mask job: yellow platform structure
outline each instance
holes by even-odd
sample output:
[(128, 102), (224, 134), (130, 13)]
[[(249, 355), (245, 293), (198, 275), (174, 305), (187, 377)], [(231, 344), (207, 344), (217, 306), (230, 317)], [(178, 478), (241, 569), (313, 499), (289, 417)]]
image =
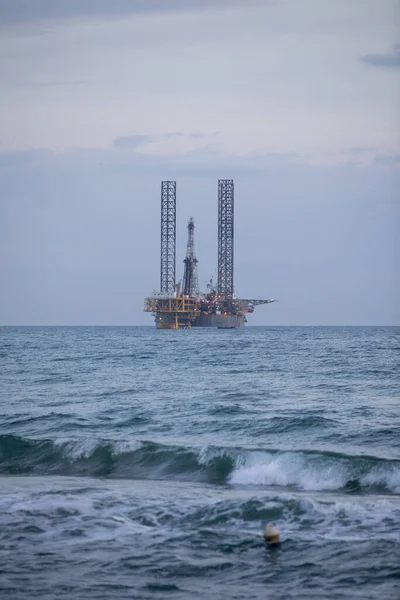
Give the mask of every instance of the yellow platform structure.
[(152, 312), (155, 317), (156, 325), (157, 329), (175, 329), (190, 328), (194, 319), (200, 315), (200, 310), (199, 299), (182, 295), (175, 297), (149, 297), (145, 298), (144, 312)]

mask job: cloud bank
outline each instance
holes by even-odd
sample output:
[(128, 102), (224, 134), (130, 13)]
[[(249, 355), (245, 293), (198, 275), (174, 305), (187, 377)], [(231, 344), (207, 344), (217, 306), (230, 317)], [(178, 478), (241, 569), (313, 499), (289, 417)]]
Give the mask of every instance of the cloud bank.
[(364, 56), (360, 59), (364, 63), (373, 67), (380, 67), (389, 69), (394, 68), (400, 68), (400, 43), (395, 45), (391, 53), (383, 54), (368, 54)]
[[(11, 25), (37, 20), (85, 17), (95, 17), (127, 15), (136, 13), (157, 12), (166, 12), (228, 8), (243, 5), (242, 0), (10, 0), (0, 0), (0, 26)], [(246, 0), (246, 4), (251, 8), (251, 5), (268, 4), (267, 0)]]

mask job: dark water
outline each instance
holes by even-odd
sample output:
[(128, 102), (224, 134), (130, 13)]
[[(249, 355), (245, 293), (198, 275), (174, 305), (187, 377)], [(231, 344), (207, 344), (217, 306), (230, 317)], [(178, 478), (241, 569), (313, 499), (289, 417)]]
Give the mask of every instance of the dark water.
[[(155, 331), (151, 328), (0, 328), (0, 597), (22, 599), (229, 598), (235, 599), (270, 598), (360, 598), (399, 599), (400, 593), (400, 444), (399, 389), (400, 328), (249, 328), (242, 330)], [(283, 537), (279, 547), (266, 547), (262, 538), (264, 524), (274, 520)]]

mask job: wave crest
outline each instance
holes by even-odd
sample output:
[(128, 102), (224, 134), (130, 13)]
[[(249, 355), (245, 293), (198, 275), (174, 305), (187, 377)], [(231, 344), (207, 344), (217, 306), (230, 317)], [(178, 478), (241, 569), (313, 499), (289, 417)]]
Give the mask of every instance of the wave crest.
[(326, 452), (268, 450), (264, 451), (239, 448), (218, 448), (208, 446), (201, 448), (170, 446), (148, 441), (71, 440), (62, 438), (54, 441), (46, 439), (27, 439), (11, 435), (1, 435), (0, 440), (0, 474), (48, 474), (136, 479), (169, 479), (199, 481), (217, 484), (228, 484), (238, 486), (275, 486), (308, 490), (343, 490), (349, 492), (368, 490), (400, 494), (400, 461), (361, 456), (351, 456)]

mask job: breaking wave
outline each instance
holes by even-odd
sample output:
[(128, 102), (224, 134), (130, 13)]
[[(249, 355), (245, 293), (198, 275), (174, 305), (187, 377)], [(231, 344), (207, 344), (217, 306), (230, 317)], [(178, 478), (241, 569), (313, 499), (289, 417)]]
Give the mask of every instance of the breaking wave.
[(193, 448), (165, 445), (149, 441), (105, 441), (93, 440), (79, 441), (68, 439), (28, 439), (12, 435), (1, 435), (0, 440), (0, 474), (60, 475), (102, 477), (134, 479), (168, 479), (201, 481), (212, 484), (242, 486), (274, 486), (305, 490), (341, 490), (350, 493), (370, 490), (385, 493), (400, 494), (400, 460), (391, 460), (368, 456), (353, 456), (330, 452), (304, 451), (253, 450), (240, 448), (221, 448), (213, 447)]

